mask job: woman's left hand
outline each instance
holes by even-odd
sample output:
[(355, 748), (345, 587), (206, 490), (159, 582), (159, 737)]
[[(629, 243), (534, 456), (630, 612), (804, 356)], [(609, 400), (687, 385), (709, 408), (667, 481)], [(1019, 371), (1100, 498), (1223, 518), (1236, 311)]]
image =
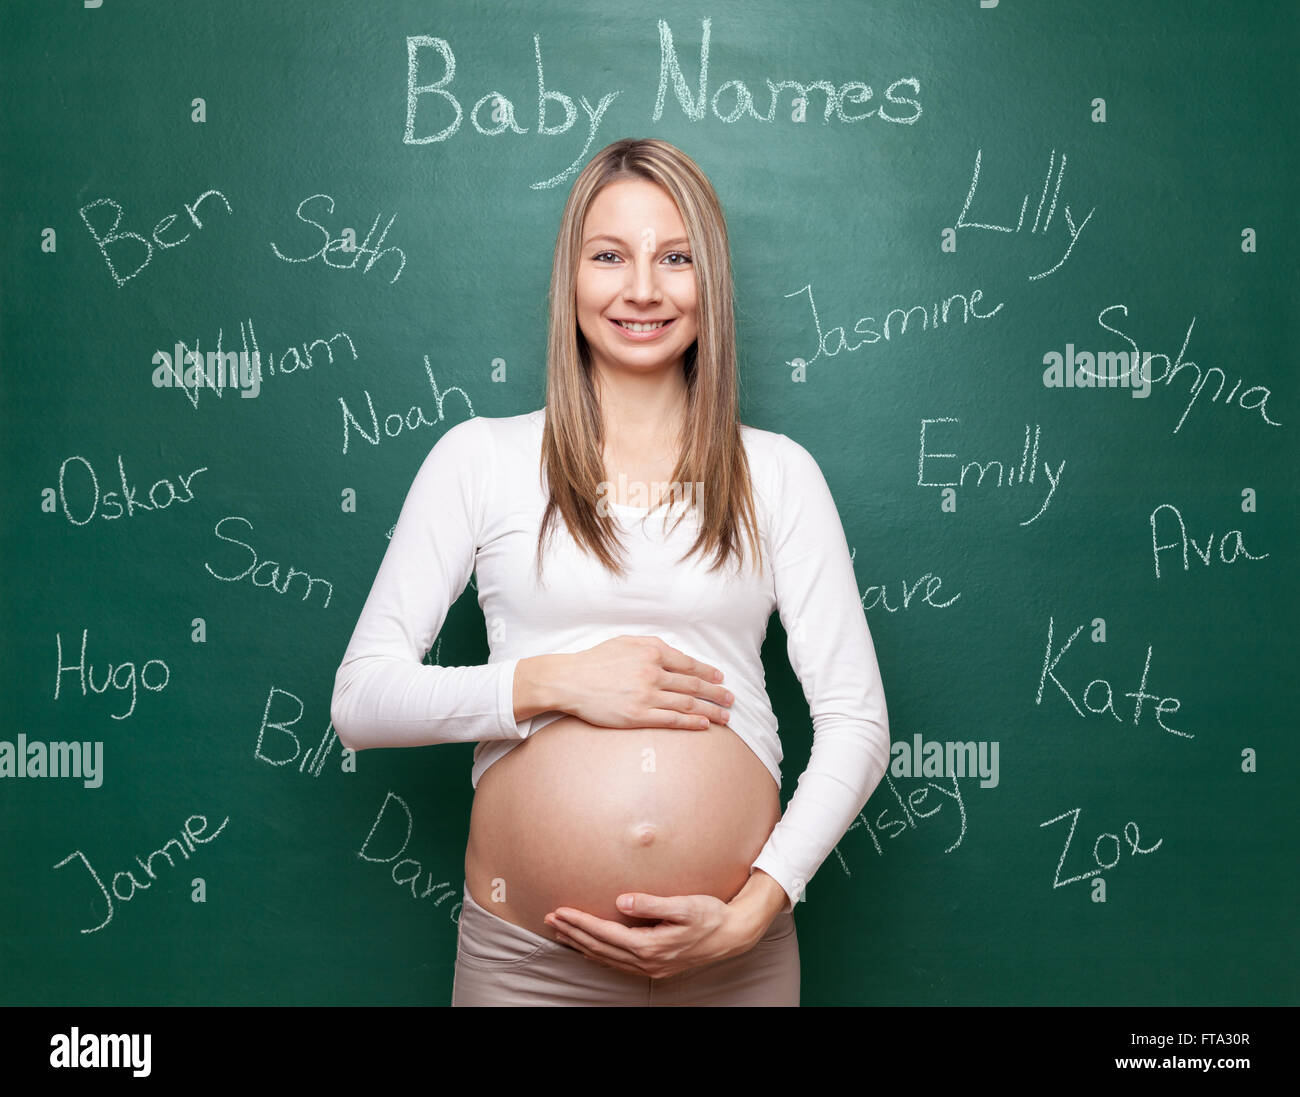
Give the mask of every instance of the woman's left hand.
[(637, 975), (659, 978), (674, 975), (691, 967), (745, 953), (760, 940), (769, 922), (756, 921), (753, 907), (733, 905), (711, 895), (656, 896), (644, 893), (624, 893), (618, 897), (620, 911), (641, 918), (659, 918), (655, 925), (629, 926), (568, 907), (559, 907), (545, 918), (561, 942), (604, 964)]

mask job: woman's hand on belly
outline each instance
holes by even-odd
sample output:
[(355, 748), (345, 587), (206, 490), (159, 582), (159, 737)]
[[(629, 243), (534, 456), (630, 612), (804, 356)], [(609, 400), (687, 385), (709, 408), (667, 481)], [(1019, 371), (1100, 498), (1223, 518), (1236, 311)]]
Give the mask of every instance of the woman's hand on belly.
[(600, 963), (638, 975), (661, 979), (696, 966), (744, 953), (760, 940), (774, 916), (783, 908), (787, 897), (782, 887), (759, 869), (749, 879), (750, 883), (729, 903), (710, 895), (659, 896), (642, 893), (626, 893), (618, 898), (619, 909), (630, 916), (661, 919), (653, 926), (629, 926), (568, 907), (560, 907), (545, 918), (560, 940)]
[(554, 656), (562, 670), (549, 685), (558, 700), (552, 707), (580, 718), (589, 724), (611, 728), (656, 728), (708, 730), (711, 721), (725, 725), (734, 696), (720, 683), (723, 676), (718, 668), (695, 659), (653, 635), (625, 635), (612, 638), (586, 650)]

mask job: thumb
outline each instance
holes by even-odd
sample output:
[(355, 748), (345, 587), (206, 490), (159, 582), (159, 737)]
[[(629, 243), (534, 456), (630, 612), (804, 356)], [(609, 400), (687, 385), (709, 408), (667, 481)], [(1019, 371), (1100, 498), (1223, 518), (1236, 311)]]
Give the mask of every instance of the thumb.
[(629, 892), (620, 894), (616, 899), (616, 905), (621, 912), (643, 918), (677, 921), (682, 920), (682, 914), (680, 898), (660, 896), (643, 893)]

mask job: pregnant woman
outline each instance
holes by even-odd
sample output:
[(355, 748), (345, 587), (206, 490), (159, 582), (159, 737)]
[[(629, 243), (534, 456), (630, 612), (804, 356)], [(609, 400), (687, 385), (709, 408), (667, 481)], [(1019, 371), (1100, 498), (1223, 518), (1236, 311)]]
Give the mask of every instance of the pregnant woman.
[[(712, 186), (691, 158), (664, 141), (628, 139), (603, 148), (576, 178), (559, 226), (551, 286), (545, 407), (523, 415), (464, 420), (438, 439), (415, 478), (336, 678), (330, 715), (342, 743), (354, 749), (474, 741), (474, 788), (452, 1004), (799, 1004), (799, 961), (792, 906), (879, 783), (888, 758), (888, 724), (882, 684), (842, 525), (825, 479), (809, 452), (787, 436), (740, 424), (730, 259), (724, 217)], [(809, 703), (814, 731), (810, 760), (783, 815), (779, 798), (782, 750), (760, 660), (761, 644), (774, 609), (788, 634), (788, 655)], [(422, 663), (473, 572), (492, 652), (486, 666), (447, 667)]]

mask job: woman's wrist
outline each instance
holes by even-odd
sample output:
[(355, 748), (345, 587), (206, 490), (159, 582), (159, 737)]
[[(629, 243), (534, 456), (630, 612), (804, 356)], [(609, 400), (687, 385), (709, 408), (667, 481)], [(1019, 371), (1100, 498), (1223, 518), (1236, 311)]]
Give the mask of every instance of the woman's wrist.
[(516, 664), (513, 687), (514, 715), (517, 722), (547, 711), (564, 711), (564, 694), (561, 684), (561, 672), (568, 657), (561, 652), (521, 658)]
[(728, 905), (735, 911), (744, 932), (752, 945), (761, 939), (773, 920), (784, 908), (789, 899), (784, 889), (776, 880), (761, 869), (754, 869), (746, 883)]

